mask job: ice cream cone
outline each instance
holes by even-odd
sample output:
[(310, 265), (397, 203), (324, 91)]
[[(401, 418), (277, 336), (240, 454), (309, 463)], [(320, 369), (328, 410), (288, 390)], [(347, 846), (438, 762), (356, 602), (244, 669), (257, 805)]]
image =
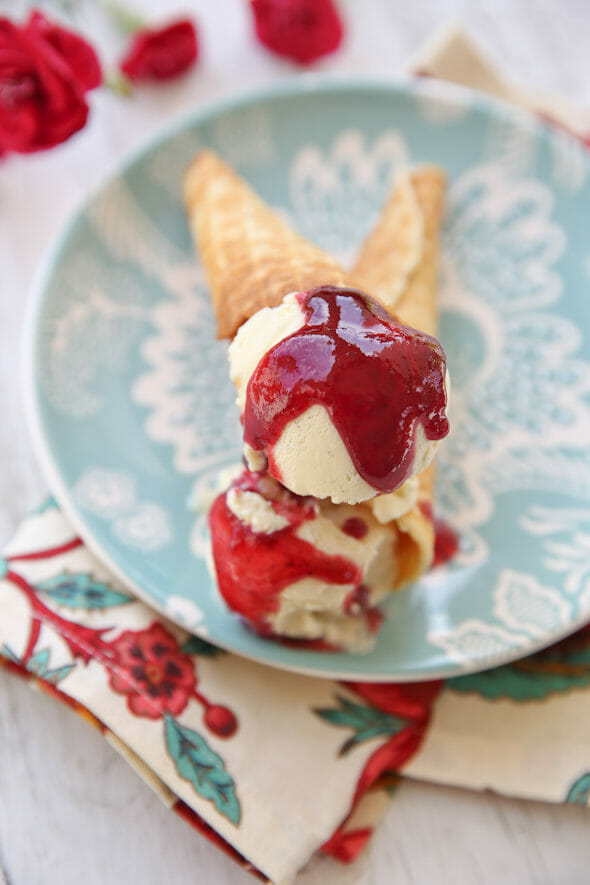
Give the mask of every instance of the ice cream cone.
[[(364, 243), (352, 273), (362, 286), (375, 297), (403, 323), (436, 337), (438, 330), (438, 309), (437, 286), (440, 226), (442, 214), (445, 183), (444, 171), (434, 166), (425, 166), (399, 176), (376, 224)], [(397, 565), (396, 586), (402, 586), (415, 580), (430, 567), (433, 558), (435, 534), (432, 517), (434, 493), (435, 468), (433, 464), (420, 474), (417, 503), (406, 514), (394, 520), (397, 534)]]
[(352, 272), (353, 276), (394, 315), (403, 323), (435, 336), (438, 326), (437, 278), (439, 245), (438, 241), (443, 205), (445, 182), (444, 172), (437, 166), (423, 166), (399, 176), (375, 226), (366, 239)]
[[(334, 259), (293, 231), (279, 215), (269, 208), (234, 171), (212, 152), (202, 151), (186, 171), (184, 183), (185, 202), (191, 230), (203, 262), (217, 318), (219, 338), (232, 338), (240, 326), (262, 308), (277, 306), (287, 293), (328, 285), (360, 288), (377, 298), (399, 321), (436, 335), (437, 319), (436, 281), (438, 257), (438, 240), (445, 175), (433, 166), (402, 174), (376, 225), (366, 241), (352, 274), (343, 270)], [(434, 545), (432, 510), (434, 472), (430, 467), (420, 475), (417, 502), (390, 522), (395, 546), (392, 585), (399, 588), (418, 578), (432, 563)], [(370, 500), (359, 508), (371, 507)]]
[(242, 179), (212, 151), (201, 151), (186, 170), (184, 181), (184, 198), (191, 231), (199, 250), (208, 282), (217, 320), (217, 337), (232, 338), (242, 323), (263, 307), (275, 307), (288, 292), (305, 290), (322, 285), (355, 286), (353, 280), (333, 258), (292, 230), (284, 220), (260, 199)]

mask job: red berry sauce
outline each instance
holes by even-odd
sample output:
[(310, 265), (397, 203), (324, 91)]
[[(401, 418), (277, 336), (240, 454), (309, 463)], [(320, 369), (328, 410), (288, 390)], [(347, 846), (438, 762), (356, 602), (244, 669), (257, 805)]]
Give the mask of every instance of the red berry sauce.
[(368, 527), (366, 522), (362, 519), (358, 517), (350, 517), (341, 525), (341, 531), (353, 538), (360, 540), (365, 537), (368, 532)]
[(433, 562), (432, 567), (443, 565), (450, 560), (457, 554), (460, 544), (460, 540), (458, 535), (450, 525), (442, 519), (436, 518), (435, 520), (431, 503), (427, 501), (423, 501), (418, 505), (424, 516), (433, 522), (435, 533)]
[[(271, 501), (274, 510), (288, 520), (288, 526), (271, 533), (257, 533), (236, 517), (227, 504), (227, 491), (217, 497), (209, 513), (209, 521), (214, 559), (220, 593), (229, 607), (247, 620), (250, 626), (262, 635), (272, 635), (272, 628), (266, 616), (278, 610), (280, 592), (294, 582), (306, 577), (313, 577), (329, 584), (351, 584), (361, 587), (362, 570), (350, 560), (342, 556), (326, 554), (296, 535), (296, 530), (303, 522), (315, 518), (317, 511), (312, 499), (295, 495), (282, 488), (278, 498)], [(264, 483), (276, 484), (264, 474), (245, 471), (229, 486), (244, 491), (256, 491), (266, 497)]]
[(287, 424), (315, 404), (324, 405), (341, 437), (360, 476), (380, 493), (392, 492), (412, 473), (416, 426), (421, 423), (427, 440), (441, 440), (448, 432), (445, 381), (446, 362), (443, 349), (436, 339), (397, 322), (374, 300), (360, 291), (334, 287), (322, 287), (297, 295), (298, 300), (305, 317), (304, 325), (266, 352), (250, 378), (243, 419), (245, 440), (253, 449), (266, 450), (271, 474), (282, 480), (271, 452)]
[(434, 548), (433, 567), (443, 565), (454, 557), (459, 549), (459, 537), (452, 527), (442, 519), (435, 520), (435, 541)]

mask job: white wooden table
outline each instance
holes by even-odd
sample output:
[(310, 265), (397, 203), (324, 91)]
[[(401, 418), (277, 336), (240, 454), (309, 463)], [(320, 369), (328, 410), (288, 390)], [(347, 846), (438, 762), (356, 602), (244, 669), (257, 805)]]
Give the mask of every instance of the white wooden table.
[[(5, 673), (0, 673), (0, 883), (11, 885), (102, 885), (107, 882), (236, 885), (253, 881), (176, 816), (170, 813), (97, 733), (64, 708)], [(92, 96), (93, 113), (89, 127), (67, 144), (43, 155), (11, 158), (0, 164), (0, 542), (6, 542), (25, 513), (39, 502), (46, 489), (30, 447), (21, 400), (19, 346), (29, 286), (42, 256), (57, 231), (91, 188), (131, 150), (179, 113), (215, 98), (291, 75), (292, 67), (264, 52), (253, 39), (245, 0), (193, 0), (191, 6), (201, 27), (202, 63), (192, 74), (168, 87), (142, 90), (128, 103), (104, 91)], [(590, 882), (590, 815), (584, 808), (548, 806), (408, 782), (396, 795), (385, 821), (364, 856), (350, 869), (325, 861), (315, 862), (300, 877), (301, 885), (413, 883), (495, 883), (529, 885)], [(349, 29), (345, 47), (318, 67), (344, 73), (395, 74), (434, 28), (447, 21), (461, 22), (514, 79), (590, 104), (588, 61), (590, 34), (587, 0), (497, 0), (487, 3), (464, 0), (425, 0), (412, 4), (383, 0), (339, 0)], [(80, 0), (76, 13), (80, 27), (93, 34), (106, 58), (116, 56), (120, 43), (89, 0)], [(136, 3), (162, 17), (183, 7), (171, 0)], [(0, 14), (19, 12), (19, 3), (0, 1)]]

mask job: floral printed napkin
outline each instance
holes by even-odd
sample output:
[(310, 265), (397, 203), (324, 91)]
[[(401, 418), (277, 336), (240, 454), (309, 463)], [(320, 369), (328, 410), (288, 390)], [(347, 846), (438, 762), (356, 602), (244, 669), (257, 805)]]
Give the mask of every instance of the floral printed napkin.
[(168, 805), (247, 867), (278, 883), (288, 882), (318, 849), (343, 860), (351, 860), (361, 849), (383, 809), (383, 793), (374, 788), (389, 785), (381, 776), (400, 768), (420, 744), (440, 682), (410, 686), (343, 684), (281, 672), (232, 656), (173, 626), (131, 595), (85, 547), (52, 499), (26, 520), (0, 560), (0, 659), (8, 668), (36, 680), (41, 688), (64, 701), (96, 725)]
[[(343, 683), (284, 673), (232, 656), (177, 628), (134, 599), (82, 543), (52, 499), (25, 521), (0, 560), (0, 661), (7, 669), (28, 677), (92, 722), (172, 809), (252, 872), (278, 883), (289, 883), (315, 852), (321, 851), (346, 862), (357, 856), (386, 807), (396, 771), (429, 781), (479, 789), (490, 788), (508, 795), (588, 804), (590, 789), (590, 723), (579, 716), (580, 703), (590, 691), (590, 627), (535, 656), (491, 671), (448, 680), (410, 685)], [(470, 84), (526, 105), (571, 128), (572, 115), (555, 101), (544, 101), (514, 88), (490, 68), (464, 36), (454, 31), (433, 43), (414, 65), (421, 73)]]

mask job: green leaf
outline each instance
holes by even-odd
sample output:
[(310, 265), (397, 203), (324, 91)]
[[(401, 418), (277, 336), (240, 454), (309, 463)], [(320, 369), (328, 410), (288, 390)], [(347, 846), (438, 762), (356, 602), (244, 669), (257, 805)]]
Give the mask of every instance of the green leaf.
[(32, 511), (34, 515), (39, 515), (45, 512), (50, 509), (57, 509), (58, 507), (57, 501), (53, 495), (47, 495), (43, 500), (36, 509)]
[(566, 802), (576, 804), (587, 805), (590, 792), (590, 772), (587, 772), (575, 781), (568, 791), (566, 798)]
[[(49, 670), (48, 667), (50, 656), (50, 649), (43, 649), (30, 658), (24, 665), (25, 669), (40, 678), (54, 685), (55, 685), (67, 676), (75, 667), (74, 663), (68, 664)], [(7, 645), (3, 645), (0, 650), (0, 654), (12, 662), (23, 666), (23, 662)]]
[(165, 736), (167, 749), (175, 764), (178, 774), (193, 785), (198, 794), (204, 798), (212, 801), (219, 812), (237, 826), (239, 823), (241, 811), (233, 780), (225, 768), (224, 763), (220, 756), (211, 749), (201, 735), (167, 715), (165, 719)]
[(552, 694), (566, 692), (574, 688), (590, 685), (590, 666), (578, 655), (573, 655), (567, 660), (558, 660), (530, 658), (486, 671), (448, 679), (445, 687), (460, 693), (477, 693), (490, 700), (505, 697), (518, 701), (538, 700)]
[(36, 675), (42, 678), (45, 675), (49, 661), (50, 651), (49, 649), (43, 649), (30, 658), (26, 666), (27, 670)]
[(181, 647), (181, 651), (187, 654), (194, 654), (209, 657), (213, 657), (223, 653), (223, 650), (215, 646), (203, 639), (194, 635), (189, 637)]
[(43, 675), (43, 679), (51, 684), (56, 685), (68, 675), (75, 668), (75, 664), (71, 663), (48, 671)]
[(348, 727), (355, 727), (355, 723), (349, 712), (340, 709), (330, 708), (316, 708), (314, 711), (319, 717), (333, 725)]
[(376, 716), (388, 716), (376, 708), (354, 702), (343, 696), (337, 694), (336, 698), (343, 712), (360, 721), (373, 721)]
[(378, 726), (374, 726), (357, 732), (347, 740), (341, 749), (340, 754), (344, 755), (355, 746), (367, 740), (383, 736), (393, 736), (400, 729), (392, 730), (391, 727)]
[(386, 713), (373, 707), (353, 702), (340, 694), (336, 698), (339, 708), (317, 708), (313, 711), (325, 721), (337, 726), (351, 728), (355, 733), (345, 741), (340, 750), (340, 755), (344, 755), (356, 746), (364, 741), (383, 736), (392, 736), (396, 734), (409, 724), (409, 720)]
[(37, 589), (46, 592), (55, 603), (68, 608), (103, 609), (128, 603), (134, 600), (128, 594), (113, 589), (106, 584), (97, 581), (87, 574), (79, 574), (63, 573), (38, 584)]

